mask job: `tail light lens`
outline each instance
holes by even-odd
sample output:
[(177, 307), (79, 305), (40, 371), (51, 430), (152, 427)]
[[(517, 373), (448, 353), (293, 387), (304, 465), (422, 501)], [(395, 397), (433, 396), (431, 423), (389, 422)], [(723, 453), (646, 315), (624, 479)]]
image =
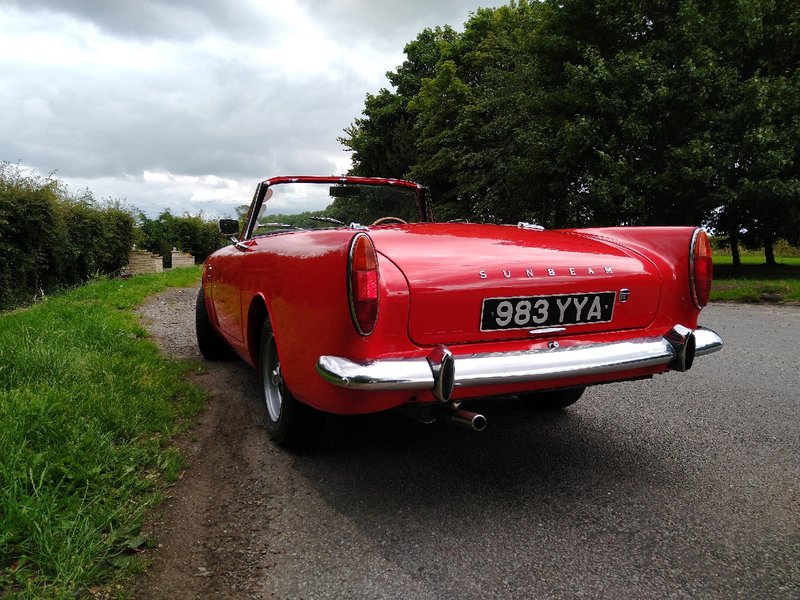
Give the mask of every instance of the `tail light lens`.
[(709, 239), (705, 231), (701, 229), (697, 229), (694, 233), (691, 244), (690, 267), (690, 281), (692, 294), (695, 305), (699, 308), (703, 308), (708, 302), (710, 294), (713, 277), (712, 256), (712, 251)]
[(350, 247), (348, 267), (348, 291), (351, 314), (354, 325), (359, 334), (366, 336), (372, 333), (376, 325), (378, 315), (379, 299), (379, 277), (377, 263), (377, 257), (373, 243), (369, 236), (364, 233), (358, 233), (353, 239)]

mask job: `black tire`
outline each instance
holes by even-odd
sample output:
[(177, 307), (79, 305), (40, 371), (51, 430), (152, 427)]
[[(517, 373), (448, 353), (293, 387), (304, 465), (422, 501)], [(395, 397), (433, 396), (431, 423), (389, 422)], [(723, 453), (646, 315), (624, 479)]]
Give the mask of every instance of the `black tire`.
[(587, 387), (578, 387), (576, 388), (564, 389), (551, 391), (520, 394), (520, 399), (523, 400), (525, 405), (537, 410), (558, 410), (563, 409), (577, 402), (581, 398)]
[(195, 321), (196, 329), (196, 334), (199, 350), (204, 358), (214, 361), (229, 360), (234, 358), (235, 354), (230, 347), (214, 328), (210, 320), (206, 307), (204, 290), (201, 285), (198, 291), (196, 302), (196, 317)]
[(280, 446), (297, 449), (305, 445), (309, 428), (311, 424), (311, 408), (295, 399), (289, 390), (282, 376), (280, 360), (274, 335), (268, 319), (262, 327), (259, 350), (259, 367), (262, 395), (266, 410), (266, 429), (271, 439)]

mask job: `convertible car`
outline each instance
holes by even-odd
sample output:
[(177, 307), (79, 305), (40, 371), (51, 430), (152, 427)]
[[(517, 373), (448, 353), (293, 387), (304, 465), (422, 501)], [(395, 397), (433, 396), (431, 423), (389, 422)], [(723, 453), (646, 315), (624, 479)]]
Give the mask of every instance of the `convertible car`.
[(529, 223), (494, 225), (463, 222), (436, 223), (428, 189), (416, 183), (394, 179), (304, 176), (272, 178), (259, 183), (244, 224), (223, 218), (219, 230), (233, 242), (206, 259), (196, 306), (197, 339), (202, 355), (211, 360), (237, 355), (260, 372), (269, 434), (278, 444), (291, 445), (303, 436), (312, 409), (339, 414), (371, 413), (403, 406), (424, 421), (447, 419), (481, 430), (486, 418), (459, 408), (462, 399), (515, 394), (538, 408), (563, 408), (577, 401), (588, 386), (689, 370), (696, 358), (720, 349), (723, 341), (714, 331), (697, 326), (699, 313), (708, 301), (712, 279), (711, 248), (705, 231), (692, 227), (621, 227), (551, 230)]

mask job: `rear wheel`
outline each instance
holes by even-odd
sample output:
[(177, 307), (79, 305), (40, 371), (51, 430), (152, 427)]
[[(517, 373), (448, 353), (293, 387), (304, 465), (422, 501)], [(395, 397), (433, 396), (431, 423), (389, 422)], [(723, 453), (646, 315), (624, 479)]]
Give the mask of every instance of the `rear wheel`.
[(232, 359), (235, 355), (233, 351), (230, 347), (214, 328), (211, 322), (206, 306), (204, 290), (202, 286), (198, 290), (196, 301), (196, 334), (199, 350), (204, 358), (215, 361)]
[(581, 397), (587, 388), (584, 387), (573, 388), (542, 392), (520, 394), (520, 397), (529, 408), (544, 410), (559, 410), (567, 407), (577, 402)]
[(266, 427), (271, 439), (281, 446), (288, 447), (296, 447), (302, 444), (309, 419), (310, 408), (296, 400), (289, 390), (283, 378), (280, 360), (274, 335), (270, 324), (267, 320), (261, 330), (259, 368), (262, 386), (262, 395), (267, 409), (266, 420)]

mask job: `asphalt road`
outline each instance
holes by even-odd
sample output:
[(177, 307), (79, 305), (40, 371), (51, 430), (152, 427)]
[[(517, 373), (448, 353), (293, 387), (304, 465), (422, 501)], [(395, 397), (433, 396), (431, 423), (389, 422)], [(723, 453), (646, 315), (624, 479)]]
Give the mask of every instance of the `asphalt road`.
[[(209, 363), (199, 381), (213, 393), (195, 434), (188, 471), (175, 489), (158, 536), (159, 550), (136, 598), (474, 599), (493, 598), (800, 598), (800, 307), (714, 305), (704, 310), (702, 323), (717, 330), (727, 343), (721, 352), (698, 359), (690, 373), (670, 373), (646, 381), (592, 387), (577, 404), (558, 414), (539, 413), (511, 400), (481, 401), (469, 407), (486, 415), (489, 427), (480, 434), (455, 426), (425, 426), (394, 414), (328, 419), (309, 451), (290, 454), (267, 441), (254, 372), (239, 363)], [(151, 329), (167, 350), (178, 356), (196, 356), (193, 328), (193, 291), (181, 292), (151, 308)]]
[(689, 374), (670, 373), (648, 381), (593, 387), (578, 404), (559, 414), (542, 414), (510, 401), (484, 401), (471, 406), (487, 415), (489, 426), (481, 435), (456, 427), (430, 428), (393, 416), (332, 420), (309, 453), (288, 455), (287, 501), (271, 521), (273, 564), (263, 591), (280, 598), (800, 598), (800, 308), (717, 304), (705, 310), (702, 323), (720, 332), (727, 344), (721, 352), (699, 359)]

